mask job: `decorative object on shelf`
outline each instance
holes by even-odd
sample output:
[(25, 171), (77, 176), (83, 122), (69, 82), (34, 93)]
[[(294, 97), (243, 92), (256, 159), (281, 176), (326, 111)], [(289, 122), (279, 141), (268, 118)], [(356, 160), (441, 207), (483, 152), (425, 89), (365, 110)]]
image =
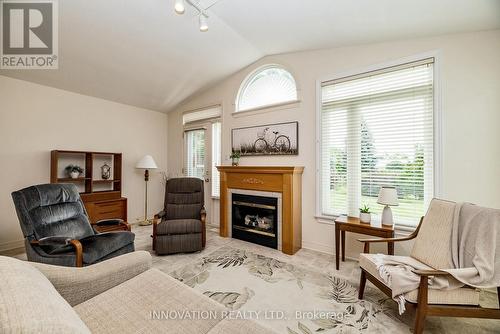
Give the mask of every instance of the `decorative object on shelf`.
[(108, 180), (110, 178), (111, 174), (111, 168), (106, 162), (105, 164), (101, 166), (101, 176), (103, 180)]
[(298, 122), (283, 123), (275, 124), (232, 129), (232, 148), (233, 152), (238, 151), (244, 156), (282, 155), (298, 155)]
[(145, 209), (144, 220), (140, 222), (139, 221), (139, 225), (143, 226), (152, 224), (152, 220), (148, 220), (147, 215), (147, 201), (148, 191), (147, 187), (149, 179), (149, 170), (158, 168), (152, 156), (150, 155), (145, 155), (136, 165), (137, 170), (138, 169), (144, 169), (145, 189)]
[(383, 210), (381, 223), (382, 225), (393, 226), (393, 219), (392, 212), (389, 206), (398, 206), (398, 197), (396, 187), (391, 187), (385, 186), (381, 187), (378, 198), (377, 203), (385, 206)]
[(216, 4), (220, 0), (216, 0), (207, 7), (203, 7), (200, 1), (194, 0), (175, 0), (174, 9), (177, 14), (181, 15), (185, 13), (185, 2), (195, 9), (197, 13), (198, 18), (199, 22), (199, 28), (202, 33), (208, 31), (208, 24), (207, 20), (209, 16), (207, 11)]
[(366, 204), (361, 208), (360, 209), (360, 214), (359, 218), (361, 223), (370, 223), (371, 221), (371, 212), (369, 206), (367, 206)]
[(233, 151), (230, 156), (230, 157), (232, 160), (232, 166), (238, 166), (239, 164), (239, 160), (241, 155), (240, 151)]
[(66, 172), (69, 177), (73, 179), (77, 179), (82, 174), (84, 170), (80, 166), (69, 164), (65, 169)]

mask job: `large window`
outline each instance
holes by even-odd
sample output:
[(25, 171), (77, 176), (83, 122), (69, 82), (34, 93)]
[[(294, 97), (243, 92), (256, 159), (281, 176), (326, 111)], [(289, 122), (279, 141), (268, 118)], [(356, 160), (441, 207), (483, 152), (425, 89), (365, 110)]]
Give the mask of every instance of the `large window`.
[(236, 103), (236, 111), (242, 111), (265, 107), (297, 100), (297, 90), (295, 81), (292, 75), (284, 69), (276, 65), (269, 65), (259, 69), (250, 75), (242, 84), (239, 91)]
[(194, 130), (186, 131), (186, 175), (190, 177), (196, 177), (204, 180), (205, 170), (205, 130), (201, 129), (199, 130)]
[(367, 203), (375, 214), (380, 214), (382, 206), (376, 203), (380, 186), (395, 186), (398, 192), (399, 206), (392, 207), (396, 224), (413, 226), (418, 223), (434, 193), (433, 110), (433, 59), (426, 59), (421, 61), (354, 76), (323, 82), (321, 86), (320, 133), (320, 214), (325, 216), (343, 214), (358, 216), (360, 206)]

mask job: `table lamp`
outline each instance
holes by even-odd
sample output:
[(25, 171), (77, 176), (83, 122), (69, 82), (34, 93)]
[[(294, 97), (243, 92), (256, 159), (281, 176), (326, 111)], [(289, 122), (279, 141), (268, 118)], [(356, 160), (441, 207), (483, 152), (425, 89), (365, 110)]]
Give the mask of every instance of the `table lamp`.
[(152, 221), (147, 219), (147, 215), (148, 211), (147, 208), (148, 198), (148, 189), (147, 187), (149, 179), (149, 170), (152, 169), (156, 169), (157, 167), (156, 163), (151, 155), (145, 155), (136, 165), (137, 170), (138, 169), (144, 169), (145, 189), (145, 209), (144, 220), (140, 222), (139, 221), (139, 225), (143, 226), (152, 224)]
[(385, 206), (382, 213), (382, 219), (381, 221), (382, 225), (393, 226), (393, 218), (391, 209), (389, 206), (398, 206), (398, 200), (397, 191), (395, 187), (389, 187), (383, 186), (385, 187), (381, 187), (378, 197), (377, 203)]

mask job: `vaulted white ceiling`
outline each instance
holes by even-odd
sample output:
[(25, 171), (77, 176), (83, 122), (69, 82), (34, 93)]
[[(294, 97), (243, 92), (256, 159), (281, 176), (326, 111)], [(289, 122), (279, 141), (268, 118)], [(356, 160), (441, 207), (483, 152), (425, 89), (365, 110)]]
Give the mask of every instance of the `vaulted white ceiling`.
[[(189, 9), (181, 17), (173, 12), (173, 0), (71, 0), (59, 2), (59, 70), (1, 70), (0, 74), (75, 92), (159, 111), (168, 112), (183, 100), (266, 55), (272, 54), (435, 35), (500, 28), (500, 0), (245, 0), (220, 0), (209, 12), (209, 32), (199, 32), (194, 12)], [(209, 5), (216, 0), (202, 0), (203, 4)]]

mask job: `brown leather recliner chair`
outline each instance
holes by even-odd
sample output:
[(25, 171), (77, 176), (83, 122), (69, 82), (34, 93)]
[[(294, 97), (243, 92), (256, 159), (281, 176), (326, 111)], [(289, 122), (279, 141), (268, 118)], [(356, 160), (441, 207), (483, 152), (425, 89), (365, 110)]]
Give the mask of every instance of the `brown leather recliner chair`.
[(204, 207), (204, 187), (203, 180), (196, 178), (186, 177), (188, 178), (175, 178), (167, 180), (165, 195), (164, 209), (160, 213), (156, 215), (153, 224), (153, 249), (158, 255), (175, 253), (200, 251), (205, 247), (206, 239), (206, 228), (205, 226), (206, 214)]

